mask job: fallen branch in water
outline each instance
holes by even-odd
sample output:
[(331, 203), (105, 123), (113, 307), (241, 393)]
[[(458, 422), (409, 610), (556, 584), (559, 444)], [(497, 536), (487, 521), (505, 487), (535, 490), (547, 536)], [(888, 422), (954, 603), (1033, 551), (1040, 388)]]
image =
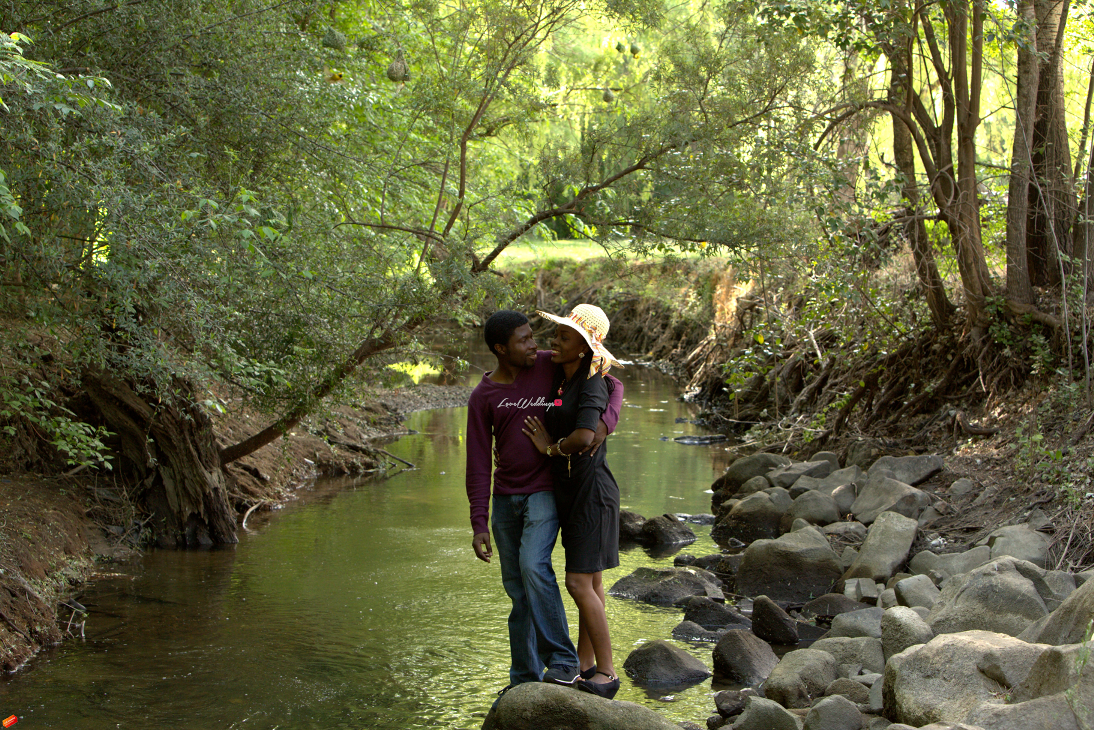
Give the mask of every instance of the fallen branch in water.
[(416, 465), (412, 463), (394, 455), (387, 451), (381, 448), (376, 448), (378, 452), (406, 465), (411, 469), (417, 469)]

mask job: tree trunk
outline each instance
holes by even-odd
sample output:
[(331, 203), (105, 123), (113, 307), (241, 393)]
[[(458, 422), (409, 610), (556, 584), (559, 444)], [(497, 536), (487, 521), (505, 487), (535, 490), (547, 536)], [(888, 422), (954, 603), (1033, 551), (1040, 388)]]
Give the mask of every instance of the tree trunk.
[(1031, 305), (1033, 300), (1027, 254), (1027, 224), (1029, 216), (1029, 198), (1032, 162), (1032, 139), (1039, 71), (1037, 56), (1038, 39), (1034, 0), (1020, 0), (1017, 9), (1020, 24), (1028, 28), (1027, 45), (1017, 47), (1017, 77), (1016, 124), (1012, 148), (1012, 161), (1008, 195), (1006, 239), (1007, 273), (1006, 294), (1009, 302)]
[(1037, 97), (1032, 139), (1032, 179), (1029, 186), (1029, 214), (1027, 249), (1030, 279), (1033, 285), (1053, 286), (1061, 284), (1061, 268), (1060, 255), (1070, 256), (1072, 252), (1068, 235), (1075, 213), (1076, 205), (1071, 178), (1071, 161), (1064, 106), (1062, 62), (1062, 39), (1067, 16), (1068, 0), (1036, 0), (1039, 49), (1042, 56), (1038, 77)]
[(152, 514), (151, 526), (156, 544), (162, 547), (195, 547), (236, 542), (234, 513), (228, 500), (225, 480), (209, 418), (193, 400), (190, 386), (182, 383), (176, 384), (180, 394), (173, 403), (151, 403), (130, 385), (102, 372), (88, 372), (83, 379), (84, 388), (109, 429), (117, 434), (121, 441), (118, 469), (132, 474), (143, 485), (139, 498)]
[[(953, 57), (953, 84), (957, 131), (957, 161), (956, 198), (954, 203), (951, 229), (966, 300), (968, 326), (973, 339), (977, 341), (987, 328), (986, 298), (994, 291), (982, 246), (976, 159), (975, 135), (980, 121), (979, 115), (982, 74), (983, 24), (983, 0), (973, 0), (973, 3), (952, 3), (944, 7), (949, 19), (949, 36)], [(970, 9), (972, 16), (971, 34), (968, 25)]]
[[(904, 211), (908, 220), (905, 226), (905, 235), (910, 242), (917, 274), (925, 295), (934, 326), (941, 331), (953, 313), (954, 307), (947, 297), (944, 286), (935, 261), (923, 218), (919, 198), (912, 138), (910, 131), (902, 120), (893, 115), (892, 119), (894, 159), (904, 179), (902, 194), (905, 206)], [(900, 81), (901, 76), (895, 66), (891, 69), (890, 100), (894, 105), (902, 105), (904, 97), (908, 90)]]
[[(841, 173), (847, 184), (837, 192), (837, 197), (845, 202), (854, 202), (855, 192), (867, 148), (872, 119), (870, 114), (857, 114), (845, 122), (841, 130), (836, 152), (836, 158), (839, 162)], [(857, 51), (849, 51), (843, 61), (844, 69), (842, 85), (845, 99), (854, 102), (868, 96), (868, 77), (859, 72), (860, 59)]]

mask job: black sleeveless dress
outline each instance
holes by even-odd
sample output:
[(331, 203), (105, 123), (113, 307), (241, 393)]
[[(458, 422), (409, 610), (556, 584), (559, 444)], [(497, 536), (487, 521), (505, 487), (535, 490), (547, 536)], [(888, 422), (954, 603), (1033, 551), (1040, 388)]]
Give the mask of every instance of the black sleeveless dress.
[[(577, 573), (593, 573), (616, 567), (619, 563), (618, 547), (620, 498), (618, 486), (606, 462), (607, 446), (606, 440), (593, 456), (573, 454), (569, 457), (569, 471), (566, 457), (553, 457), (551, 461), (555, 496), (566, 559), (565, 571)], [(608, 402), (608, 385), (600, 373), (589, 378), (586, 371), (580, 371), (566, 383), (561, 368), (557, 368), (551, 394), (562, 404), (550, 407), (545, 418), (545, 425), (554, 442), (578, 428), (585, 428), (595, 431)]]

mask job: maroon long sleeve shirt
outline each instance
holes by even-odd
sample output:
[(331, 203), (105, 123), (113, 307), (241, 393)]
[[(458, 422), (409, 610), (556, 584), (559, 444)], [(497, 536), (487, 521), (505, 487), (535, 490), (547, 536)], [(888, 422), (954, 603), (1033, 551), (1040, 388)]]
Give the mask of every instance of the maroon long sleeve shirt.
[[(466, 489), (470, 505), (470, 515), (474, 535), (488, 532), (489, 503), (491, 495), (491, 481), (492, 445), (496, 447), (497, 459), (493, 473), (493, 493), (506, 495), (535, 493), (554, 489), (548, 457), (540, 454), (531, 441), (522, 431), (526, 416), (536, 416), (542, 421), (554, 400), (550, 392), (555, 367), (550, 361), (551, 351), (538, 351), (534, 367), (519, 372), (512, 384), (494, 382), (485, 374), (470, 396), (468, 407), (466, 437)], [(609, 374), (614, 387), (602, 419), (611, 434), (618, 424), (623, 395), (623, 385)]]

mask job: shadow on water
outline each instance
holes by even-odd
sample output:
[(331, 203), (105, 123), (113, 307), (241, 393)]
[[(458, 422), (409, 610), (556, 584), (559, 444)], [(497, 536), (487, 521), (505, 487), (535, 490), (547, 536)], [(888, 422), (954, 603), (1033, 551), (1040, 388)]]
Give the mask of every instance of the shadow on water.
[[(496, 692), (507, 684), (508, 650), (506, 623), (508, 608), (497, 563), (485, 564), (474, 559), (463, 478), (465, 408), (414, 413), (406, 425), (417, 432), (384, 447), (418, 466), (381, 480), (328, 480), (300, 492), (300, 500), (269, 515), (253, 515), (237, 547), (201, 552), (152, 551), (124, 570), (128, 575), (93, 581), (80, 599), (90, 610), (85, 641), (72, 641), (38, 656), (19, 672), (0, 681), (0, 715), (17, 714), (26, 727), (135, 728), (478, 728)], [(618, 373), (626, 386), (626, 407), (617, 433), (608, 441), (608, 459), (621, 486), (623, 507), (647, 515), (709, 512), (709, 484), (728, 462), (723, 444), (682, 445), (672, 438), (704, 435), (691, 408), (677, 401), (673, 382), (656, 371), (631, 366)], [(642, 641), (670, 638), (682, 612), (610, 598), (608, 610), (617, 665)], [(618, 698), (654, 707), (672, 720), (703, 721), (713, 710), (711, 681), (669, 692), (644, 690), (625, 679)], [(605, 574), (607, 586), (641, 566), (672, 566), (673, 554), (634, 548), (621, 553), (621, 566)], [(699, 541), (683, 550), (700, 556), (718, 551), (706, 527), (693, 525)], [(675, 642), (711, 666), (711, 645)], [(576, 632), (576, 610), (566, 597), (571, 627)], [(477, 382), (483, 368), (473, 369), (464, 377)]]

